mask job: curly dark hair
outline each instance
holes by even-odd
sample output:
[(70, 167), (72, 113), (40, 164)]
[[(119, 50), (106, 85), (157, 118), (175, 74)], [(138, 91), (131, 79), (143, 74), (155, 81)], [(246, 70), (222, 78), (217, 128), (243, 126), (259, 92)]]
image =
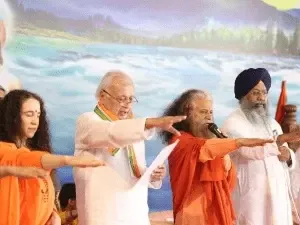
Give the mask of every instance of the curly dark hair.
[(60, 204), (61, 208), (64, 209), (68, 206), (68, 202), (71, 198), (71, 200), (76, 200), (76, 188), (74, 183), (67, 183), (63, 185), (61, 189), (58, 197)]
[[(188, 90), (183, 93), (170, 104), (166, 109), (163, 114), (163, 116), (173, 116), (186, 115), (187, 119), (173, 125), (173, 127), (177, 129), (179, 131), (184, 131), (189, 133), (193, 133), (192, 132), (190, 124), (190, 113), (192, 109), (191, 107), (191, 103), (195, 96), (199, 94), (203, 94), (206, 93), (202, 91), (197, 89), (191, 89), (189, 90)], [(173, 135), (169, 132), (165, 131), (160, 131), (160, 136), (165, 144), (168, 144)]]
[(36, 99), (40, 104), (41, 112), (39, 120), (39, 125), (37, 130), (35, 134), (31, 139), (27, 139), (27, 147), (32, 150), (36, 150), (43, 151), (52, 152), (50, 141), (50, 135), (46, 112), (44, 107), (44, 103), (41, 97), (34, 93), (24, 90), (13, 90), (6, 95), (0, 102), (0, 141), (8, 142), (12, 143), (16, 143), (17, 137), (20, 137), (22, 134), (22, 130), (21, 123), (22, 125), (21, 116), (21, 108), (24, 102), (28, 99)]

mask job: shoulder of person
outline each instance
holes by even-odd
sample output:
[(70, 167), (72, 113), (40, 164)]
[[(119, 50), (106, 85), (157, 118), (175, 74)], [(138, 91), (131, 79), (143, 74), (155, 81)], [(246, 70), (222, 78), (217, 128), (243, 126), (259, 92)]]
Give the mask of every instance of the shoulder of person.
[(234, 126), (238, 125), (236, 123), (238, 120), (239, 122), (244, 120), (244, 116), (243, 112), (239, 109), (234, 110), (227, 118), (226, 117), (223, 123), (223, 127), (226, 126)]
[(1, 149), (5, 149), (9, 148), (16, 149), (16, 148), (15, 144), (7, 142), (1, 141), (0, 142), (0, 147)]
[(235, 109), (233, 112), (232, 111), (226, 119), (227, 120), (235, 119), (239, 119), (244, 117), (244, 115), (241, 109), (239, 108)]
[(91, 111), (87, 112), (85, 112), (79, 115), (77, 119), (79, 120), (80, 119), (89, 119), (95, 116), (96, 115), (95, 112)]
[(76, 125), (78, 126), (82, 126), (87, 124), (94, 123), (96, 120), (98, 123), (102, 121), (105, 123), (110, 122), (108, 121), (103, 120), (93, 111), (89, 111), (91, 112), (85, 112), (80, 115), (79, 116), (76, 121)]

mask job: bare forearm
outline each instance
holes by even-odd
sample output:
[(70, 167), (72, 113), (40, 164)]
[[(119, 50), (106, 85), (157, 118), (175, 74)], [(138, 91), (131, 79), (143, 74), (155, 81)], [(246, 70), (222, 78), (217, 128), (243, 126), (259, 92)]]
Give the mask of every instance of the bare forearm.
[(62, 167), (67, 165), (66, 161), (68, 156), (53, 155), (49, 154), (44, 154), (41, 159), (41, 163), (42, 167), (46, 170), (56, 169), (57, 168)]

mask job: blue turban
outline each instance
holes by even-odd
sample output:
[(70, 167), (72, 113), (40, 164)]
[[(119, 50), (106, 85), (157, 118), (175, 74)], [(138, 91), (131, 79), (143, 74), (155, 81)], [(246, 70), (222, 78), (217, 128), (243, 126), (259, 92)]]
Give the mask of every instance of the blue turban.
[(263, 82), (268, 92), (271, 86), (271, 77), (269, 73), (266, 69), (262, 68), (259, 68), (255, 69), (251, 68), (241, 72), (236, 78), (234, 88), (235, 98), (239, 100), (243, 97), (248, 94), (251, 89), (252, 89), (261, 81)]

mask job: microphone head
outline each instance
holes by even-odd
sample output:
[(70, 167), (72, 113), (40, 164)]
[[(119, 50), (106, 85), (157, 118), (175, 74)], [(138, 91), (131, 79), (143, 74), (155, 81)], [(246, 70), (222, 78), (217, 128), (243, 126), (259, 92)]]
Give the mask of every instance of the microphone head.
[(218, 138), (227, 138), (219, 129), (217, 125), (214, 123), (209, 123), (208, 126), (209, 131), (216, 135)]
[(208, 125), (208, 129), (211, 131), (216, 130), (218, 129), (217, 125), (214, 123), (209, 123)]

